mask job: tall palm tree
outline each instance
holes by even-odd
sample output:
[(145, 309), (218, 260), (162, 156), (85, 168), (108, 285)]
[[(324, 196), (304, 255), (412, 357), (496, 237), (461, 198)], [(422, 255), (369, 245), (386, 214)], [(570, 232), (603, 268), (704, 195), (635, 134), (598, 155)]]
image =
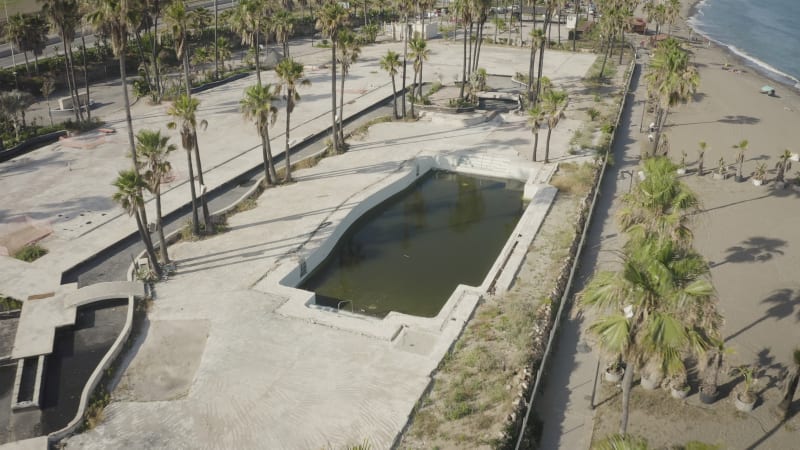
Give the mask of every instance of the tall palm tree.
[(541, 37), (541, 44), (539, 48), (539, 54), (536, 88), (534, 99), (538, 102), (538, 98), (542, 91), (541, 78), (542, 80), (544, 53), (545, 44), (549, 45), (549, 38), (545, 38), (544, 30), (548, 29), (550, 27), (554, 4), (554, 0), (545, 0), (545, 11), (544, 20)]
[(669, 26), (668, 31), (668, 35), (671, 35), (671, 27), (680, 16), (680, 12), (681, 6), (680, 0), (666, 0), (664, 4), (664, 8), (663, 12), (664, 20)]
[(86, 17), (88, 21), (96, 27), (106, 30), (111, 38), (112, 50), (119, 60), (121, 87), (123, 91), (123, 101), (126, 117), (126, 122), (128, 129), (128, 138), (134, 170), (138, 170), (136, 166), (136, 152), (127, 83), (126, 68), (126, 57), (128, 41), (128, 32), (130, 9), (129, 0), (89, 0), (90, 12)]
[(29, 16), (26, 19), (26, 23), (28, 34), (26, 41), (28, 48), (34, 55), (34, 62), (35, 72), (39, 74), (38, 59), (43, 53), (46, 47), (48, 38), (49, 27), (46, 19), (38, 14)]
[[(39, 0), (42, 5), (42, 11), (61, 38), (65, 57), (66, 77), (73, 105), (73, 110), (76, 121), (82, 120), (82, 115), (74, 72), (72, 53), (72, 43), (75, 37), (75, 32), (77, 25), (80, 20), (78, 0)], [(128, 4), (126, 0), (91, 0), (96, 3), (101, 3), (100, 8), (118, 8), (119, 2)], [(99, 11), (94, 11), (94, 16), (102, 13)], [(122, 18), (118, 20), (126, 20)]]
[(182, 63), (186, 95), (191, 97), (191, 83), (189, 73), (189, 48), (188, 31), (191, 24), (191, 15), (187, 8), (184, 0), (176, 0), (165, 8), (164, 14), (166, 23), (170, 26), (175, 48), (176, 56)]
[(230, 24), (232, 28), (241, 38), (242, 43), (250, 46), (254, 52), (255, 58), (255, 65), (258, 85), (261, 85), (260, 54), (260, 34), (265, 23), (265, 8), (263, 0), (241, 0), (230, 17)]
[(277, 108), (273, 105), (277, 101), (278, 93), (271, 84), (262, 85), (258, 84), (249, 87), (245, 90), (244, 95), (240, 102), (240, 108), (245, 118), (249, 120), (253, 120), (255, 124), (262, 141), (262, 150), (265, 179), (267, 184), (271, 184), (277, 181), (277, 175), (275, 171), (271, 150), (271, 145), (269, 135), (269, 128), (275, 123), (277, 116)]
[(290, 118), (296, 104), (301, 98), (297, 91), (297, 86), (309, 86), (311, 83), (304, 75), (303, 65), (290, 58), (285, 58), (276, 66), (276, 72), (282, 83), (277, 87), (279, 91), (285, 89), (286, 109), (285, 148), (284, 156), (286, 164), (284, 183), (291, 181), (290, 144)]
[(531, 42), (531, 49), (529, 66), (527, 91), (528, 93), (528, 100), (533, 101), (535, 97), (536, 89), (534, 89), (534, 80), (537, 76), (536, 71), (536, 53), (542, 49), (545, 42), (545, 37), (544, 30), (539, 29), (535, 29), (530, 32)]
[(650, 62), (650, 68), (645, 77), (648, 87), (648, 91), (659, 100), (656, 122), (657, 126), (656, 148), (670, 109), (680, 103), (691, 100), (699, 85), (700, 80), (699, 75), (695, 67), (689, 64), (689, 55), (675, 39), (670, 38), (662, 42), (656, 50)]
[(552, 89), (548, 89), (543, 94), (541, 104), (542, 112), (545, 118), (548, 128), (546, 140), (546, 146), (544, 163), (549, 163), (549, 148), (552, 129), (556, 126), (563, 113), (563, 107), (566, 105), (568, 97), (566, 91), (556, 91)]
[[(197, 134), (198, 125), (204, 128), (208, 125), (205, 120), (197, 121), (196, 113), (199, 107), (199, 100), (182, 94), (172, 103), (166, 113), (174, 119), (166, 125), (170, 129), (178, 129), (181, 136), (182, 147), (186, 150), (192, 206), (192, 232), (196, 235), (200, 235), (200, 223), (198, 215), (198, 196), (196, 191), (192, 157), (192, 150), (195, 151), (196, 161), (200, 161)], [(213, 229), (208, 209), (203, 204), (205, 200), (205, 187), (200, 181), (201, 187), (200, 200), (203, 217), (203, 223), (206, 233), (212, 233)]]
[(608, 354), (619, 356), (626, 365), (623, 381), (622, 414), (619, 431), (623, 435), (627, 430), (630, 396), (634, 374), (648, 363), (655, 361), (660, 370), (672, 375), (684, 370), (682, 355), (687, 352), (695, 356), (702, 356), (715, 342), (721, 320), (716, 308), (713, 288), (708, 277), (708, 266), (698, 253), (657, 236), (651, 235), (626, 248), (621, 269), (615, 272), (604, 271), (596, 273), (581, 294), (581, 307), (595, 309), (599, 314), (588, 330), (598, 338), (599, 347)]
[(695, 193), (677, 178), (674, 164), (667, 157), (656, 157), (645, 160), (642, 167), (646, 177), (635, 185), (631, 191), (623, 196), (621, 206), (617, 213), (616, 218), (621, 230), (627, 233), (640, 236), (655, 233), (670, 239), (676, 243), (691, 244), (692, 233), (688, 226), (688, 220), (699, 208), (699, 200)]
[(538, 105), (528, 110), (528, 123), (531, 127), (532, 132), (534, 137), (534, 141), (532, 159), (535, 163), (537, 159), (538, 140), (540, 127), (543, 118), (542, 115), (542, 108)]
[(15, 138), (19, 141), (19, 132), (26, 127), (26, 118), (25, 114), (27, 109), (34, 103), (34, 98), (30, 93), (18, 90), (13, 90), (9, 92), (0, 92), (0, 117), (7, 116), (9, 119), (15, 132)]
[(289, 39), (294, 30), (295, 18), (288, 10), (279, 10), (271, 17), (271, 27), (276, 36), (276, 39), (283, 45), (283, 54), (284, 58), (290, 58), (290, 50)]
[(140, 159), (139, 163), (145, 171), (142, 177), (149, 192), (154, 195), (156, 210), (156, 228), (158, 233), (161, 261), (165, 264), (170, 263), (163, 227), (163, 219), (161, 201), (161, 184), (163, 179), (171, 170), (171, 165), (168, 159), (169, 154), (177, 149), (175, 145), (169, 143), (169, 137), (161, 135), (160, 131), (140, 130), (137, 134), (137, 155)]
[(26, 73), (30, 73), (29, 66), (29, 62), (27, 52), (28, 44), (27, 40), (30, 35), (26, 19), (20, 12), (9, 17), (5, 27), (6, 38), (10, 43), (12, 45), (17, 47), (18, 51), (22, 52), (24, 57), (25, 63)]
[(112, 196), (112, 200), (120, 205), (127, 213), (135, 218), (138, 230), (141, 238), (145, 245), (147, 256), (151, 267), (157, 278), (161, 278), (162, 271), (157, 259), (151, 239), (146, 227), (146, 220), (143, 216), (144, 209), (144, 203), (142, 195), (142, 191), (145, 187), (145, 182), (139, 174), (134, 170), (124, 170), (119, 172), (117, 179), (112, 184), (118, 189)]
[(358, 37), (350, 28), (344, 28), (339, 33), (337, 47), (338, 52), (337, 57), (341, 70), (338, 123), (338, 129), (340, 142), (344, 145), (343, 119), (344, 115), (343, 111), (344, 103), (344, 84), (350, 68), (353, 63), (355, 63), (360, 55), (361, 49)]
[(480, 51), (482, 46), (483, 37), (483, 33), (486, 21), (487, 21), (492, 2), (491, 0), (473, 0), (472, 5), (473, 13), (477, 20), (476, 41), (474, 48), (474, 54), (472, 61), (471, 71), (473, 72), (477, 70), (479, 66)]
[(400, 65), (399, 55), (395, 52), (389, 49), (386, 54), (380, 59), (380, 67), (390, 75), (392, 81), (393, 97), (393, 102), (394, 118), (398, 120), (397, 99), (397, 94), (395, 77), (398, 73), (398, 68)]
[(417, 35), (410, 43), (411, 51), (410, 55), (413, 61), (414, 77), (412, 87), (412, 92), (410, 97), (411, 103), (411, 115), (413, 119), (415, 117), (414, 106), (417, 95), (415, 91), (419, 83), (420, 98), (421, 97), (422, 71), (422, 67), (423, 61), (427, 60), (430, 54), (430, 50), (427, 47), (427, 42)]
[(340, 3), (330, 0), (322, 8), (319, 12), (317, 17), (316, 28), (324, 33), (331, 40), (331, 75), (332, 79), (331, 84), (331, 108), (332, 124), (331, 135), (334, 155), (340, 152), (339, 134), (337, 131), (336, 108), (336, 69), (337, 53), (336, 49), (340, 30), (349, 24), (349, 16), (347, 12)]
[(467, 82), (467, 58), (468, 60), (467, 43), (468, 39), (467, 26), (472, 26), (472, 13), (473, 11), (469, 0), (455, 0), (452, 4), (453, 15), (460, 17), (463, 23), (464, 29), (463, 54), (462, 67), (462, 77), (459, 96), (460, 99), (464, 99), (465, 86)]

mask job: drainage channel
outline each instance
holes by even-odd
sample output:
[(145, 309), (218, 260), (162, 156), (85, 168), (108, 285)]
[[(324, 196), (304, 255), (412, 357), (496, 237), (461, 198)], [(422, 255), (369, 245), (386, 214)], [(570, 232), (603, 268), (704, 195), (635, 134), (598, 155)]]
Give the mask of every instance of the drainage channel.
[[(134, 257), (144, 251), (144, 246), (137, 233), (132, 233), (88, 259), (83, 261), (62, 273), (61, 284), (77, 282), (78, 288), (100, 282), (125, 280), (128, 269)], [(218, 211), (230, 205), (247, 192), (253, 184), (257, 182), (263, 172), (262, 165), (257, 165), (208, 193), (209, 211)], [(378, 102), (345, 120), (345, 130), (351, 130), (375, 118), (392, 114), (392, 97)], [(324, 147), (326, 138), (330, 135), (330, 127), (313, 137), (291, 148), (290, 153), (296, 162), (320, 152)], [(182, 206), (163, 217), (165, 233), (170, 233), (181, 228), (191, 219), (191, 207), (188, 201)], [(274, 158), (275, 165), (283, 161), (284, 156), (282, 152)]]

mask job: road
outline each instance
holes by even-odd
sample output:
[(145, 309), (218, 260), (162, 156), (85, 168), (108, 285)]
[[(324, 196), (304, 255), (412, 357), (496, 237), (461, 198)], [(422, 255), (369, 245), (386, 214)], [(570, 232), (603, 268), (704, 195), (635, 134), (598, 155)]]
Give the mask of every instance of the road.
[[(0, 67), (5, 68), (14, 67), (14, 63), (18, 66), (24, 66), (25, 62), (24, 56), (15, 47), (13, 56), (10, 42), (0, 45)], [(51, 57), (58, 53), (63, 54), (63, 46), (60, 37), (56, 35), (50, 35), (42, 57)], [(190, 2), (189, 9), (207, 8), (213, 11), (214, 1), (205, 1), (197, 2)], [(217, 5), (219, 13), (234, 6), (235, 0), (219, 0)], [(85, 37), (87, 47), (92, 48), (95, 44), (96, 38), (94, 33), (88, 31)], [(81, 44), (82, 29), (76, 30), (76, 38), (72, 43), (77, 46)], [(33, 55), (29, 54), (29, 60), (33, 62)]]

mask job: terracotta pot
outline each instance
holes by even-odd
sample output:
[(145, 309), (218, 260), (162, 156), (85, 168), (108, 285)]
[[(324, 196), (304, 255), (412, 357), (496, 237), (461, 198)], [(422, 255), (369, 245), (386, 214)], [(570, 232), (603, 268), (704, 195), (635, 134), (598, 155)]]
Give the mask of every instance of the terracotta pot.
[(752, 182), (755, 186), (761, 186), (763, 184), (763, 180), (754, 178), (753, 177)]

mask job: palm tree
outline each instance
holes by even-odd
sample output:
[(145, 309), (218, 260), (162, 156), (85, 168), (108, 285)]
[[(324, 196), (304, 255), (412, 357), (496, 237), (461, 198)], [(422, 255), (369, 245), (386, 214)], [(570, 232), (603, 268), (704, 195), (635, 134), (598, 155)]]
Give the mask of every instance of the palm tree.
[(30, 74), (29, 63), (27, 52), (28, 44), (27, 39), (30, 33), (29, 32), (26, 19), (27, 18), (20, 13), (10, 16), (5, 28), (6, 36), (11, 45), (17, 46), (18, 51), (22, 51), (25, 61), (26, 72)]
[(277, 116), (277, 108), (272, 104), (277, 100), (278, 92), (271, 84), (262, 85), (258, 84), (246, 88), (244, 97), (240, 100), (240, 108), (245, 118), (249, 120), (253, 120), (255, 124), (262, 141), (262, 149), (265, 179), (267, 184), (272, 184), (273, 180), (277, 182), (277, 175), (275, 171), (271, 151), (271, 145), (269, 135), (269, 128), (275, 123)]
[(549, 89), (543, 93), (541, 106), (548, 128), (546, 143), (545, 157), (544, 162), (549, 164), (549, 148), (552, 129), (556, 126), (563, 113), (563, 108), (566, 104), (568, 97), (566, 91), (557, 91)]
[(261, 78), (259, 57), (260, 53), (260, 34), (264, 25), (265, 17), (263, 0), (241, 0), (230, 17), (230, 23), (232, 28), (241, 38), (243, 44), (251, 46), (255, 56), (255, 65), (258, 85), (261, 85)]
[(604, 438), (603, 440), (592, 446), (592, 450), (648, 450), (647, 441), (640, 437), (630, 435), (614, 434)]
[(779, 157), (778, 161), (775, 166), (776, 170), (776, 174), (775, 183), (779, 182), (783, 183), (785, 180), (785, 173), (791, 169), (791, 159), (792, 153), (786, 148), (783, 153)]
[(537, 158), (538, 140), (538, 136), (541, 124), (542, 118), (542, 108), (538, 105), (528, 110), (528, 123), (531, 127), (534, 138), (533, 153), (532, 159), (535, 163)]
[(341, 68), (341, 82), (339, 100), (338, 129), (340, 142), (344, 144), (343, 122), (344, 92), (344, 84), (349, 71), (350, 66), (357, 60), (360, 55), (361, 49), (358, 38), (353, 31), (348, 28), (344, 28), (339, 32), (337, 45), (338, 53), (337, 57)]
[[(75, 37), (75, 30), (80, 19), (77, 0), (39, 0), (42, 5), (42, 12), (46, 16), (61, 38), (65, 57), (66, 77), (73, 104), (73, 110), (76, 121), (80, 121), (82, 117), (79, 100), (79, 96), (75, 79), (71, 45)], [(115, 8), (121, 13), (120, 4), (127, 6), (127, 0), (91, 0), (94, 5), (102, 9)], [(103, 12), (96, 10), (91, 15), (105, 14)], [(127, 16), (123, 15), (117, 21), (125, 21)], [(131, 138), (131, 146), (133, 146), (132, 137)]]
[(695, 67), (689, 65), (689, 56), (676, 40), (670, 38), (663, 41), (655, 51), (650, 63), (650, 68), (645, 77), (648, 84), (648, 92), (659, 99), (659, 109), (656, 115), (657, 130), (656, 146), (670, 108), (681, 102), (689, 101), (699, 85), (699, 76)]
[(672, 375), (684, 370), (682, 355), (687, 352), (700, 357), (714, 344), (721, 320), (716, 308), (713, 288), (708, 277), (708, 266), (699, 254), (690, 249), (654, 235), (649, 235), (626, 248), (620, 271), (613, 272), (605, 271), (596, 273), (581, 294), (581, 307), (596, 309), (600, 313), (589, 329), (598, 339), (599, 346), (606, 354), (620, 356), (626, 367), (623, 382), (622, 414), (619, 432), (624, 435), (627, 430), (630, 395), (635, 371), (639, 370), (646, 364), (656, 362), (658, 369)]
[(422, 70), (423, 61), (427, 60), (430, 54), (430, 50), (427, 47), (427, 41), (418, 36), (411, 40), (410, 46), (411, 48), (411, 56), (413, 61), (414, 75), (411, 94), (410, 98), (411, 102), (411, 115), (413, 119), (415, 117), (414, 108), (415, 100), (417, 96), (415, 91), (418, 83), (417, 79), (419, 76), (420, 94), (421, 98)]
[(397, 108), (397, 94), (395, 77), (398, 73), (398, 68), (400, 65), (399, 55), (395, 52), (389, 49), (386, 54), (380, 59), (380, 67), (390, 75), (392, 81), (393, 97), (393, 107), (395, 120), (399, 118)]
[(422, 75), (423, 63), (428, 60), (430, 54), (430, 50), (427, 46), (427, 42), (421, 37), (416, 37), (412, 42), (411, 49), (412, 51), (411, 56), (413, 60), (415, 75), (415, 85), (418, 86), (417, 91), (417, 97), (422, 97), (423, 79)]
[(191, 97), (191, 83), (189, 75), (189, 51), (188, 30), (191, 23), (191, 16), (183, 0), (177, 0), (167, 6), (165, 10), (165, 20), (170, 27), (174, 43), (177, 58), (182, 62), (186, 95)]
[(333, 153), (337, 155), (340, 151), (339, 135), (337, 131), (336, 108), (336, 68), (337, 54), (336, 50), (339, 32), (344, 27), (348, 25), (349, 21), (349, 16), (347, 12), (340, 3), (333, 1), (328, 1), (319, 12), (316, 24), (316, 28), (324, 33), (331, 41), (331, 74), (332, 78), (331, 85), (331, 90), (332, 96), (331, 101), (332, 107), (331, 111), (332, 121), (331, 138), (332, 136)]
[(0, 117), (5, 116), (9, 118), (15, 133), (15, 138), (19, 141), (19, 132), (27, 127), (25, 115), (27, 109), (34, 103), (34, 99), (32, 95), (26, 92), (17, 90), (11, 90), (13, 91), (0, 93)]
[(704, 157), (707, 147), (707, 143), (704, 141), (700, 141), (698, 144), (699, 147), (698, 152), (698, 170), (697, 175), (702, 177), (704, 170)]
[(50, 126), (54, 125), (53, 119), (52, 112), (49, 99), (51, 94), (55, 91), (55, 81), (52, 76), (48, 75), (43, 78), (41, 93), (45, 97), (47, 104)]
[(641, 236), (654, 233), (667, 237), (676, 243), (691, 243), (692, 232), (688, 227), (689, 217), (699, 209), (699, 200), (694, 192), (677, 178), (674, 164), (665, 156), (646, 159), (643, 164), (644, 179), (635, 185), (633, 189), (622, 197), (622, 203), (617, 215), (617, 221), (622, 231)]
[(739, 142), (739, 143), (732, 146), (733, 148), (738, 150), (736, 158), (737, 170), (736, 177), (737, 181), (741, 181), (743, 178), (743, 174), (742, 172), (744, 160), (744, 155), (749, 146), (748, 140), (744, 139)]
[(671, 28), (675, 21), (679, 18), (681, 5), (680, 0), (666, 0), (664, 4), (664, 11), (663, 9), (664, 21), (669, 24), (668, 35), (671, 35)]
[(38, 57), (42, 55), (47, 45), (49, 27), (46, 19), (39, 14), (26, 17), (26, 23), (28, 34), (26, 38), (26, 42), (28, 46), (28, 50), (32, 51), (34, 56), (35, 73), (39, 74), (38, 61)]
[(134, 170), (124, 170), (119, 172), (117, 179), (112, 184), (118, 189), (112, 196), (112, 200), (120, 205), (129, 215), (134, 216), (140, 236), (145, 245), (146, 251), (150, 265), (157, 278), (161, 278), (162, 272), (155, 253), (151, 239), (146, 227), (146, 220), (143, 216), (144, 209), (144, 203), (142, 195), (142, 191), (145, 187), (145, 182), (139, 174)]
[(789, 418), (791, 404), (793, 401), (798, 385), (798, 381), (800, 378), (800, 347), (794, 349), (792, 354), (793, 360), (793, 366), (791, 371), (785, 381), (782, 399), (778, 406), (779, 410), (783, 412), (785, 418)]
[[(198, 215), (198, 198), (195, 185), (195, 180), (192, 159), (192, 150), (195, 151), (196, 161), (200, 162), (197, 135), (198, 124), (202, 127), (208, 126), (206, 121), (197, 122), (196, 113), (199, 106), (199, 100), (181, 94), (167, 110), (167, 114), (174, 119), (166, 125), (170, 129), (179, 129), (182, 146), (187, 153), (187, 159), (192, 207), (192, 231), (194, 235), (200, 235), (200, 223)], [(207, 206), (203, 205), (203, 224), (207, 233), (212, 233), (212, 228)], [(205, 202), (205, 185), (200, 181), (201, 189), (200, 198), (201, 204)]]
[(464, 97), (465, 86), (467, 82), (467, 43), (468, 39), (467, 26), (472, 26), (472, 8), (469, 0), (455, 0), (452, 4), (453, 15), (461, 18), (463, 23), (464, 29), (463, 54), (462, 67), (462, 77), (459, 98), (463, 101)]
[(280, 10), (271, 17), (271, 29), (275, 32), (277, 40), (282, 43), (283, 49), (283, 54), (284, 58), (290, 58), (290, 53), (289, 38), (292, 34), (294, 30), (294, 24), (295, 22), (294, 17), (288, 10)]
[[(546, 39), (543, 30), (541, 37), (541, 44), (539, 50), (539, 56), (536, 87), (535, 98), (538, 102), (538, 98), (541, 93), (541, 82), (543, 70), (543, 61), (545, 44), (549, 44), (549, 38)], [(553, 0), (545, 0), (545, 13), (543, 26), (542, 30), (548, 29), (552, 17), (553, 7)]]
[(86, 17), (88, 21), (96, 27), (107, 31), (111, 38), (112, 50), (119, 60), (121, 87), (123, 91), (123, 102), (126, 115), (126, 122), (128, 129), (128, 138), (134, 170), (138, 170), (136, 166), (136, 152), (128, 92), (126, 72), (126, 58), (128, 38), (129, 12), (129, 0), (89, 0), (90, 12)]
[(177, 149), (174, 144), (169, 144), (169, 137), (161, 135), (160, 131), (140, 130), (137, 134), (137, 154), (141, 159), (139, 163), (146, 170), (142, 177), (149, 192), (154, 195), (156, 208), (156, 228), (158, 232), (160, 253), (162, 263), (166, 264), (170, 263), (163, 227), (163, 219), (161, 201), (161, 184), (163, 179), (171, 170), (171, 165), (168, 159), (168, 154)]
[(284, 182), (291, 182), (290, 145), (290, 118), (296, 104), (301, 98), (297, 91), (297, 86), (308, 86), (312, 83), (304, 77), (303, 65), (290, 58), (285, 58), (276, 66), (276, 72), (282, 83), (277, 88), (278, 91), (285, 89), (286, 109), (285, 148), (284, 157), (286, 162), (286, 166)]
[(536, 68), (535, 60), (537, 51), (542, 51), (545, 41), (544, 30), (535, 29), (530, 32), (531, 42), (531, 50), (529, 67), (528, 78), (528, 84), (527, 88), (529, 101), (533, 101), (535, 92), (538, 92), (538, 88), (534, 90), (534, 80), (537, 76), (535, 68)]

